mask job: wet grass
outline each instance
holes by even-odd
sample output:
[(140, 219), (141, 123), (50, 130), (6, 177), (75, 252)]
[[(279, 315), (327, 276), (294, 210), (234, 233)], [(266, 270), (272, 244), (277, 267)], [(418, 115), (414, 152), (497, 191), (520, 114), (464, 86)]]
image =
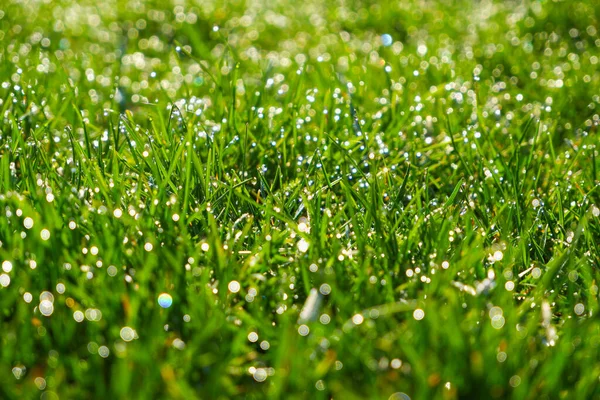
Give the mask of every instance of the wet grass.
[(600, 330), (598, 297), (600, 220), (598, 133), (600, 98), (600, 8), (592, 1), (407, 1), (397, 2), (245, 1), (188, 3), (175, 1), (5, 1), (0, 9), (0, 398), (269, 398), (310, 399), (598, 398), (600, 394)]

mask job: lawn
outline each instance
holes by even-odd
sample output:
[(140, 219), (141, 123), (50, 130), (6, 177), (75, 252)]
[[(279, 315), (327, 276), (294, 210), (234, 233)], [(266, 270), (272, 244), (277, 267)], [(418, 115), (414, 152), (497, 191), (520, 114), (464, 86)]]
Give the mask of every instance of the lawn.
[(600, 399), (600, 208), (598, 134), (600, 119), (600, 6), (596, 0), (418, 0), (396, 1), (340, 0), (213, 0), (2, 0), (0, 10), (0, 398), (5, 399), (450, 399)]

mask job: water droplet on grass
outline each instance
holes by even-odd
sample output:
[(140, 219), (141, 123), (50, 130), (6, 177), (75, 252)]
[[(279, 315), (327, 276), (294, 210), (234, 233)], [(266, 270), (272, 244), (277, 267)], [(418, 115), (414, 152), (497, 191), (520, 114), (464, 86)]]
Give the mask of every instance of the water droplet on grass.
[(229, 291), (232, 293), (238, 293), (241, 287), (240, 283), (239, 282), (234, 280), (234, 281), (229, 282), (228, 287)]
[(258, 382), (264, 382), (267, 378), (267, 371), (263, 368), (258, 368), (254, 371), (253, 376), (253, 378)]
[(419, 321), (423, 319), (425, 315), (424, 310), (420, 309), (416, 309), (413, 313), (413, 315), (414, 319)]
[(73, 317), (76, 322), (82, 322), (84, 319), (84, 314), (83, 312), (78, 310), (74, 312)]
[(120, 336), (124, 341), (128, 342), (132, 341), (135, 337), (135, 332), (131, 327), (125, 326), (120, 331)]
[(110, 352), (110, 351), (107, 346), (100, 346), (98, 349), (98, 353), (101, 357), (106, 358), (109, 356)]
[(39, 309), (41, 314), (45, 316), (49, 316), (53, 314), (54, 308), (53, 303), (49, 300), (43, 300), (40, 302)]
[(309, 244), (305, 239), (301, 239), (297, 244), (298, 250), (303, 253), (307, 252), (309, 247)]
[(363, 323), (364, 321), (364, 317), (360, 314), (356, 314), (352, 317), (352, 321), (355, 325), (359, 325)]
[(24, 227), (27, 229), (31, 229), (33, 227), (34, 223), (33, 219), (30, 217), (26, 217), (23, 222)]
[(42, 229), (40, 233), (40, 236), (42, 240), (47, 241), (50, 237), (50, 231), (47, 229)]
[(167, 293), (161, 293), (158, 297), (158, 304), (163, 308), (168, 308), (172, 305), (173, 301), (172, 296)]
[(494, 315), (491, 320), (492, 327), (496, 329), (500, 329), (504, 326), (505, 322), (505, 318), (500, 314), (496, 315)]
[(2, 263), (2, 270), (7, 273), (11, 272), (13, 267), (12, 263), (9, 261), (7, 260)]
[(391, 35), (389, 34), (383, 34), (381, 37), (382, 44), (387, 47), (393, 44), (393, 39)]
[(398, 392), (391, 395), (388, 400), (411, 400), (411, 398), (406, 394), (402, 392)]
[(298, 333), (302, 336), (306, 336), (309, 334), (310, 330), (308, 326), (306, 325), (300, 325), (298, 329)]

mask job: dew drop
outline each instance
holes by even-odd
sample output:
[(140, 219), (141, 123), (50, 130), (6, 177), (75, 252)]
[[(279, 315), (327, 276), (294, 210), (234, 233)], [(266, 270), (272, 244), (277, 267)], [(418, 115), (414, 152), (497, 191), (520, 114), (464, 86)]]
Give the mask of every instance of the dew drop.
[(53, 303), (49, 300), (45, 299), (47, 300), (43, 300), (40, 302), (39, 309), (41, 314), (48, 317), (49, 316), (53, 314), (54, 308)]
[(128, 342), (132, 341), (135, 337), (135, 332), (131, 327), (125, 326), (120, 331), (120, 336), (124, 341)]
[(173, 301), (172, 296), (167, 293), (161, 293), (158, 297), (158, 304), (163, 308), (168, 308), (172, 305)]

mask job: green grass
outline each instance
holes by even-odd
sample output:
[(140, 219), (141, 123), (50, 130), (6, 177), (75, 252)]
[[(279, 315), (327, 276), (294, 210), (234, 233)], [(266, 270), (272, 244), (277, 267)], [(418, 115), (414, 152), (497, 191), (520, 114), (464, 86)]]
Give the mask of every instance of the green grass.
[[(595, 0), (553, 1), (265, 1), (57, 1), (7, 0), (0, 5), (0, 366), (0, 398), (345, 399), (453, 399), (457, 398), (574, 399), (600, 398), (600, 333), (598, 283), (600, 272), (599, 108), (600, 104), (600, 8)], [(163, 292), (173, 300), (165, 309), (157, 301)]]

